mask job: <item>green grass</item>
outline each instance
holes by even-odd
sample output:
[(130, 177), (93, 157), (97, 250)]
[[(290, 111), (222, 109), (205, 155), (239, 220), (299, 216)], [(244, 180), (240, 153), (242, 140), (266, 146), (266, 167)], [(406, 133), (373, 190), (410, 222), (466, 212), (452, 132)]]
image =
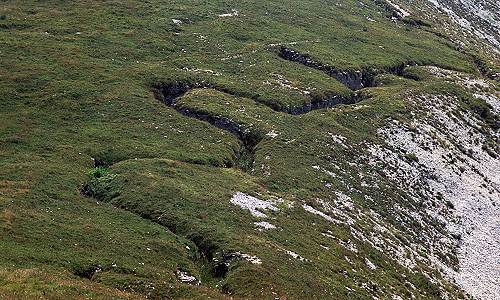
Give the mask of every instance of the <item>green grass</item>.
[[(432, 90), (433, 79), (417, 68), (410, 70), (421, 82), (392, 76), (378, 78), (384, 85), (364, 91), (372, 96), (357, 106), (343, 106), (330, 110), (318, 110), (299, 116), (277, 112), (262, 103), (278, 107), (299, 106), (323, 95), (350, 93), (346, 87), (321, 72), (278, 57), (274, 44), (288, 45), (338, 69), (385, 68), (411, 61), (475, 73), (473, 59), (449, 47), (445, 40), (423, 30), (387, 19), (373, 2), (343, 1), (341, 8), (330, 1), (308, 0), (256, 2), (252, 1), (47, 1), (41, 2), (5, 1), (0, 10), (0, 92), (2, 101), (0, 116), (0, 296), (38, 298), (44, 290), (47, 298), (77, 298), (83, 295), (100, 298), (224, 298), (229, 294), (245, 298), (323, 298), (346, 299), (352, 296), (345, 287), (353, 288), (358, 299), (371, 299), (370, 291), (360, 288), (360, 282), (375, 282), (379, 290), (390, 290), (408, 296), (407, 280), (419, 288), (417, 297), (435, 299), (435, 287), (426, 279), (412, 274), (367, 244), (359, 242), (360, 253), (354, 254), (319, 233), (329, 230), (338, 238), (350, 238), (349, 228), (328, 223), (300, 209), (300, 202), (321, 198), (331, 201), (332, 195), (325, 182), (344, 192), (352, 185), (361, 191), (351, 195), (355, 203), (366, 209), (374, 209), (400, 230), (405, 229), (391, 217), (390, 203), (405, 200), (400, 191), (392, 191), (386, 179), (370, 178), (385, 188), (388, 196), (376, 198), (374, 203), (367, 203), (361, 195), (376, 193), (362, 188), (357, 168), (346, 163), (358, 154), (331, 145), (329, 133), (345, 135), (356, 148), (364, 141), (376, 141), (375, 133), (388, 117), (403, 118), (408, 109), (402, 97), (409, 90), (424, 94)], [(234, 95), (209, 89), (194, 89), (179, 100), (180, 106), (230, 118), (263, 140), (255, 149), (253, 165), (244, 157), (242, 169), (224, 167), (235, 163), (240, 141), (231, 134), (202, 121), (186, 117), (153, 98), (153, 85), (180, 80), (208, 82)], [(297, 204), (272, 215), (280, 230), (265, 232), (255, 231), (252, 215), (228, 202), (236, 190), (264, 197), (276, 196)], [(244, 260), (233, 260), (226, 275), (219, 278), (213, 275), (213, 258), (234, 250), (261, 257), (263, 265), (254, 265)], [(344, 170), (343, 182), (312, 170), (311, 165), (329, 166), (336, 164)], [(202, 286), (182, 284), (175, 275), (180, 268), (202, 279)], [(73, 275), (97, 266), (103, 269), (88, 279)], [(367, 268), (363, 257), (370, 257), (384, 272), (374, 272)], [(299, 253), (311, 261), (302, 262), (289, 258), (284, 249)], [(491, 121), (483, 103), (473, 103), (471, 107)], [(228, 19), (217, 16), (237, 8), (240, 16)], [(80, 194), (86, 184), (93, 199)], [(94, 168), (93, 159), (111, 167)], [(458, 297), (461, 291), (450, 285), (452, 293)], [(332, 251), (324, 252), (319, 244), (328, 245)], [(345, 255), (353, 261), (354, 267), (345, 262)], [(279, 134), (274, 139), (266, 134), (273, 131)], [(171, 19), (184, 21), (176, 26)]]

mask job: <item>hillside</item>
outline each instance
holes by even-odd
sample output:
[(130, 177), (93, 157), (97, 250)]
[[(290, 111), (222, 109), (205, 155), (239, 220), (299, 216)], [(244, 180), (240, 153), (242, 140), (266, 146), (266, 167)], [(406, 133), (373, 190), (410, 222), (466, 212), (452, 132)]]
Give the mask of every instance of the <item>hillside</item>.
[(472, 299), (491, 300), (500, 298), (500, 118), (500, 63), (499, 10), (496, 1), (434, 0), (379, 0), (165, 1), (8, 1), (0, 9), (0, 267), (0, 299)]

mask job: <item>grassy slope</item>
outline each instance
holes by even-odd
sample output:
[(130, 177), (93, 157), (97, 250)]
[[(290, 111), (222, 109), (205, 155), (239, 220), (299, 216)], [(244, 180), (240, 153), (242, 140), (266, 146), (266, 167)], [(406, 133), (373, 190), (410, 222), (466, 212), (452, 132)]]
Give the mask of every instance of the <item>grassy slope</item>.
[[(310, 0), (306, 1), (272, 1), (257, 5), (252, 1), (161, 1), (147, 2), (117, 1), (41, 2), (7, 1), (2, 6), (0, 23), (1, 49), (0, 93), (2, 97), (0, 131), (0, 209), (2, 217), (0, 251), (1, 279), (8, 283), (0, 294), (16, 298), (26, 282), (30, 297), (39, 296), (40, 281), (47, 282), (39, 272), (49, 272), (67, 284), (44, 288), (50, 298), (65, 294), (100, 293), (113, 297), (133, 297), (102, 286), (108, 286), (152, 296), (224, 297), (216, 286), (220, 279), (213, 277), (193, 242), (199, 236), (216, 250), (235, 250), (258, 254), (266, 263), (260, 266), (242, 262), (233, 267), (223, 282), (224, 291), (244, 296), (273, 297), (274, 293), (291, 297), (347, 297), (346, 285), (358, 291), (359, 297), (369, 297), (369, 292), (356, 287), (355, 280), (341, 272), (348, 267), (341, 257), (350, 254), (332, 242), (333, 255), (317, 254), (319, 245), (309, 246), (323, 229), (330, 228), (338, 237), (348, 234), (345, 228), (322, 224), (312, 231), (304, 230), (318, 219), (296, 208), (275, 217), (283, 229), (267, 235), (254, 231), (249, 214), (227, 203), (234, 191), (274, 193), (293, 199), (305, 199), (328, 195), (309, 167), (325, 155), (315, 142), (324, 138), (323, 131), (340, 132), (356, 141), (367, 138), (384, 116), (404, 109), (403, 102), (390, 102), (391, 89), (381, 93), (376, 105), (355, 112), (348, 107), (328, 112), (318, 111), (299, 117), (276, 113), (247, 99), (240, 100), (249, 110), (237, 115), (232, 108), (234, 97), (228, 95), (230, 106), (216, 105), (223, 97), (212, 91), (194, 91), (184, 98), (188, 106), (196, 105), (252, 124), (256, 123), (255, 112), (261, 120), (257, 127), (264, 133), (275, 128), (281, 135), (275, 139), (265, 139), (256, 152), (256, 167), (266, 160), (272, 175), (265, 176), (263, 167), (249, 175), (233, 169), (214, 168), (234, 159), (238, 139), (204, 122), (185, 117), (155, 100), (151, 92), (151, 84), (176, 79), (205, 80), (239, 94), (284, 106), (309, 102), (306, 96), (272, 81), (282, 76), (301, 89), (310, 89), (319, 94), (331, 92), (346, 93), (345, 87), (318, 71), (278, 58), (271, 44), (294, 43), (293, 47), (340, 69), (393, 66), (407, 61), (414, 61), (473, 72), (473, 65), (468, 58), (450, 48), (445, 41), (427, 32), (394, 24), (370, 1), (360, 8), (358, 1), (344, 1), (341, 6), (329, 1)], [(105, 199), (133, 213), (82, 197), (79, 192), (92, 165), (91, 157), (111, 163), (120, 162), (110, 169), (117, 176), (112, 185), (120, 191), (119, 198)], [(349, 275), (376, 282), (380, 286), (391, 286), (403, 295), (406, 289), (400, 275), (408, 272), (364, 244), (361, 250), (386, 271), (382, 274), (369, 271), (358, 256), (352, 258), (363, 272)], [(200, 275), (206, 285), (190, 286), (180, 283), (174, 276), (178, 268)], [(90, 282), (70, 275), (97, 265), (105, 269)], [(280, 249), (286, 248), (316, 259), (309, 263), (294, 263)], [(408, 274), (411, 281), (431, 297), (433, 289), (429, 282)], [(238, 17), (219, 18), (218, 14), (231, 12), (232, 7), (241, 12)], [(24, 274), (21, 279), (8, 275), (11, 271)], [(157, 215), (165, 214), (170, 218), (158, 221)], [(181, 25), (173, 24), (172, 19), (183, 20)]]

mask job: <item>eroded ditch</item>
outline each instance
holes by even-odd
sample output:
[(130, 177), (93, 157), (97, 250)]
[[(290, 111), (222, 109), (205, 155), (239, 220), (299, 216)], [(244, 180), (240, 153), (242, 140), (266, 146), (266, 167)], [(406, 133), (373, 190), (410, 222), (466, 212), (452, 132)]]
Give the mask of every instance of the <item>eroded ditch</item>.
[(238, 167), (244, 171), (249, 171), (253, 165), (254, 151), (258, 143), (263, 139), (263, 135), (256, 130), (252, 130), (243, 125), (236, 122), (226, 117), (212, 114), (205, 111), (184, 107), (178, 104), (177, 100), (190, 90), (198, 88), (215, 88), (210, 83), (197, 83), (176, 82), (168, 84), (161, 85), (154, 88), (155, 97), (160, 101), (166, 105), (173, 108), (177, 111), (185, 116), (204, 121), (218, 128), (229, 132), (238, 138), (240, 142), (240, 149), (235, 154), (235, 162), (227, 167)]
[(340, 70), (332, 66), (315, 61), (310, 55), (301, 53), (292, 49), (282, 46), (278, 49), (278, 56), (286, 60), (298, 63), (303, 65), (323, 72), (324, 73), (340, 82), (351, 90), (355, 91), (363, 88), (375, 86), (375, 78), (377, 75), (387, 73), (402, 77), (409, 79), (414, 79), (412, 78), (405, 77), (404, 70), (407, 66), (416, 65), (416, 63), (410, 61), (397, 65), (379, 70), (377, 69), (371, 68), (356, 70)]
[[(157, 211), (143, 210), (137, 207), (130, 207), (126, 204), (112, 203), (122, 193), (111, 183), (117, 176), (108, 172), (109, 168), (114, 164), (101, 160), (93, 159), (94, 165), (93, 170), (100, 169), (104, 171), (98, 176), (90, 176), (87, 181), (80, 189), (82, 196), (107, 203), (118, 209), (131, 212), (144, 219), (154, 223), (163, 227), (174, 234), (182, 237), (194, 244), (195, 247), (190, 251), (189, 257), (201, 274), (200, 278), (193, 277), (188, 271), (180, 267), (177, 270), (176, 275), (181, 282), (197, 285), (201, 284), (201, 277), (210, 282), (215, 281), (223, 281), (229, 271), (230, 264), (235, 260), (244, 259), (238, 252), (233, 252), (225, 250), (220, 243), (221, 238), (214, 234), (198, 227), (196, 224), (185, 220), (181, 220), (177, 217), (167, 213)], [(131, 270), (118, 268), (104, 263), (89, 262), (87, 263), (79, 263), (71, 266), (71, 271), (78, 277), (94, 280), (94, 276), (98, 273), (103, 272), (119, 272), (129, 273)], [(222, 293), (231, 293), (224, 284), (220, 289)], [(194, 278), (197, 280), (186, 280), (186, 278)]]
[[(287, 107), (280, 107), (249, 95), (242, 95), (217, 86), (207, 82), (197, 82), (177, 81), (165, 84), (161, 84), (153, 87), (155, 98), (185, 116), (206, 122), (220, 129), (230, 132), (240, 141), (240, 148), (233, 163), (224, 167), (237, 167), (247, 172), (251, 170), (254, 162), (255, 148), (263, 139), (265, 135), (254, 128), (250, 128), (226, 117), (213, 114), (203, 110), (186, 107), (178, 103), (178, 100), (192, 89), (208, 88), (238, 97), (244, 97), (266, 106), (277, 112), (293, 115), (301, 115), (319, 109), (331, 108), (341, 104), (354, 104), (367, 98), (366, 94), (355, 92), (355, 90), (372, 85), (375, 74), (363, 72), (356, 73), (338, 72), (333, 69), (312, 61), (307, 56), (296, 53), (287, 59), (315, 68), (322, 69), (341, 82), (354, 90), (350, 95), (344, 96), (335, 94), (322, 98), (310, 98), (310, 102), (301, 106)], [(117, 204), (117, 208), (133, 212), (143, 218), (154, 222), (166, 228), (173, 233), (183, 236), (195, 244), (197, 248), (193, 262), (202, 269), (208, 268), (211, 277), (220, 280), (224, 279), (228, 271), (231, 261), (239, 258), (237, 253), (227, 252), (222, 249), (210, 238), (206, 235), (190, 231), (183, 230), (179, 220), (170, 220), (163, 215), (159, 216), (153, 213), (139, 211)], [(103, 270), (102, 266), (93, 264), (74, 271), (76, 275), (91, 279), (97, 273)], [(94, 198), (99, 201), (112, 202), (112, 199), (106, 199), (101, 195), (91, 192), (87, 183), (81, 190), (84, 196)], [(103, 160), (94, 159), (94, 167), (109, 168), (112, 164)], [(104, 196), (114, 198), (113, 193)], [(185, 274), (185, 270), (178, 270), (181, 274)], [(404, 69), (402, 65), (400, 72)]]
[[(210, 83), (204, 82), (197, 82), (193, 83), (180, 81), (158, 85), (153, 87), (155, 98), (185, 116), (204, 121), (218, 128), (229, 132), (239, 139), (241, 146), (236, 153), (235, 163), (226, 167), (238, 167), (245, 171), (251, 170), (254, 160), (256, 146), (261, 142), (264, 137), (264, 133), (254, 128), (250, 128), (229, 118), (204, 111), (179, 105), (178, 100), (188, 92), (193, 89), (208, 88), (238, 97), (244, 97), (236, 93), (232, 93), (226, 89), (218, 87)], [(279, 108), (269, 104), (253, 98), (245, 97), (267, 106), (275, 111), (294, 115), (298, 115), (307, 113), (317, 109), (331, 108), (341, 104), (353, 104), (367, 98), (365, 94), (353, 92), (350, 96), (332, 95), (325, 98), (311, 99), (310, 103), (298, 106), (283, 108)]]
[(240, 93), (206, 82), (196, 82), (176, 81), (170, 83), (160, 84), (153, 87), (153, 91), (157, 99), (169, 106), (175, 107), (178, 98), (182, 97), (186, 93), (193, 89), (202, 88), (209, 88), (230, 95), (237, 97), (247, 98), (264, 105), (275, 111), (295, 115), (304, 114), (317, 109), (322, 109), (331, 108), (341, 104), (354, 104), (360, 101), (368, 98), (368, 96), (358, 92), (354, 92), (346, 96), (335, 94), (330, 95), (322, 98), (318, 97), (310, 97), (310, 102), (302, 105), (285, 107), (271, 102), (267, 102), (255, 96)]

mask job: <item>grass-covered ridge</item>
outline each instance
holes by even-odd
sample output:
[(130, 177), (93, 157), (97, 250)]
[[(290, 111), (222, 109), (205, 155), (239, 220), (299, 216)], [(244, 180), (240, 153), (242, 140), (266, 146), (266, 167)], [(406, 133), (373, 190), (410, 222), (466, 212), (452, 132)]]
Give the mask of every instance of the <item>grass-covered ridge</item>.
[[(253, 1), (116, 1), (47, 1), (41, 2), (5, 1), (0, 9), (0, 95), (0, 274), (0, 297), (59, 298), (84, 296), (101, 298), (225, 298), (231, 295), (244, 298), (295, 298), (370, 299), (374, 295), (437, 299), (446, 290), (452, 297), (462, 297), (460, 289), (447, 282), (435, 284), (422, 273), (440, 276), (423, 263), (416, 268), (422, 272), (411, 272), (392, 260), (391, 254), (373, 248), (368, 241), (356, 240), (357, 253), (344, 246), (353, 239), (350, 227), (363, 231), (376, 226), (363, 216), (353, 225), (332, 223), (303, 209), (304, 205), (321, 211), (321, 199), (336, 206), (336, 190), (348, 195), (361, 212), (376, 211), (406, 245), (418, 241), (418, 234), (411, 235), (389, 210), (392, 202), (414, 205), (384, 177), (361, 178), (357, 175), (363, 167), (352, 165), (365, 142), (379, 142), (376, 133), (389, 117), (403, 120), (411, 109), (404, 100), (407, 93), (461, 92), (414, 67), (412, 78), (376, 73), (372, 87), (361, 89), (358, 105), (339, 105), (332, 109), (312, 109), (296, 116), (292, 110), (333, 96), (350, 97), (355, 92), (320, 70), (281, 58), (278, 50), (283, 46), (311, 56), (317, 61), (342, 71), (385, 70), (404, 64), (433, 65), (478, 75), (472, 58), (452, 48), (446, 39), (401, 21), (393, 22), (379, 5), (371, 1), (275, 0), (257, 4)], [(158, 86), (181, 81), (196, 87), (177, 97), (176, 107), (226, 119), (239, 126), (249, 142), (200, 118), (193, 118), (154, 98)], [(264, 221), (229, 201), (238, 191), (263, 200), (283, 199)], [(362, 196), (381, 192), (363, 186), (364, 179), (379, 184), (383, 192), (371, 202)], [(495, 125), (486, 104), (469, 103)], [(182, 282), (180, 271), (195, 277), (201, 284)], [(255, 222), (270, 222), (278, 228), (260, 231)], [(338, 135), (347, 138), (348, 149), (331, 141)], [(344, 171), (340, 179), (328, 175), (337, 167)], [(261, 264), (249, 262), (242, 254), (259, 257)], [(378, 267), (373, 270), (367, 260)]]

